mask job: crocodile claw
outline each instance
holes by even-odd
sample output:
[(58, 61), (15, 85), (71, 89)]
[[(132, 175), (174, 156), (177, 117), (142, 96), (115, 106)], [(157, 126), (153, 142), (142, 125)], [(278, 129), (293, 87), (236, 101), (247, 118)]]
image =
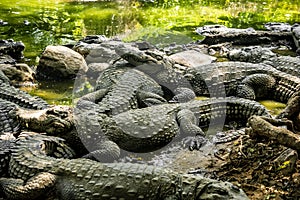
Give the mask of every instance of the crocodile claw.
[(196, 96), (194, 91), (189, 88), (181, 87), (177, 87), (179, 88), (176, 88), (174, 92), (175, 94), (175, 96), (168, 102), (171, 103), (180, 103), (187, 102), (194, 99)]
[(201, 147), (207, 143), (207, 139), (204, 137), (200, 135), (198, 135), (191, 137), (187, 137), (183, 139), (184, 146), (188, 146), (190, 151), (196, 150), (200, 150)]

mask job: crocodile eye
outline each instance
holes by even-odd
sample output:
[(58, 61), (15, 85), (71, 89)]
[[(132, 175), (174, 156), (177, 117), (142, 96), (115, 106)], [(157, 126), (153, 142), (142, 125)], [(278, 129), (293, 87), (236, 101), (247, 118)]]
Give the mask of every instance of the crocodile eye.
[(46, 145), (44, 143), (40, 143), (42, 144), (39, 144), (39, 150), (42, 154), (46, 154)]
[(231, 187), (234, 191), (239, 192), (240, 192), (240, 191), (239, 187), (235, 186), (236, 185), (231, 185)]
[(155, 57), (154, 55), (155, 59), (159, 60), (163, 60), (163, 57), (159, 55), (155, 55)]
[(41, 151), (45, 151), (45, 147), (46, 148), (44, 143), (41, 143), (39, 147)]

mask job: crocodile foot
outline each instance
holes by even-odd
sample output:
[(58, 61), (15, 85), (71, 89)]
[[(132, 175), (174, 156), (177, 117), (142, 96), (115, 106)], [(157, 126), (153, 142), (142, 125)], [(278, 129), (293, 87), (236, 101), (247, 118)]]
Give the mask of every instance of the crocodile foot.
[(188, 147), (190, 151), (196, 150), (200, 150), (200, 148), (206, 144), (208, 140), (204, 137), (200, 135), (195, 135), (197, 136), (191, 136), (184, 138), (182, 142), (184, 146), (185, 147), (189, 146)]
[(171, 103), (180, 103), (187, 102), (194, 99), (196, 96), (193, 90), (189, 88), (183, 87), (179, 87), (174, 90), (174, 92), (175, 96), (168, 102)]

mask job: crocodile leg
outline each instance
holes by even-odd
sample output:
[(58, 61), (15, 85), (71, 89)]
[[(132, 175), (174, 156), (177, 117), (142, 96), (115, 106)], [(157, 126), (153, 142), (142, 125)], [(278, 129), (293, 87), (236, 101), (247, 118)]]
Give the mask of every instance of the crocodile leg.
[(143, 91), (138, 91), (137, 93), (137, 97), (140, 104), (143, 105), (148, 106), (146, 107), (159, 104), (168, 102), (164, 99), (164, 98), (157, 94), (151, 92)]
[[(89, 93), (81, 97), (76, 104), (75, 111), (76, 115), (80, 115), (86, 111), (84, 110), (90, 110), (99, 111), (100, 109), (98, 102), (101, 102), (102, 98), (104, 98), (107, 93), (108, 93), (109, 89), (101, 89), (90, 93)], [(101, 105), (104, 107), (105, 107), (102, 103)]]
[[(89, 112), (83, 112), (78, 114), (74, 117), (75, 123), (79, 138), (90, 153), (84, 156), (86, 158), (95, 159), (102, 162), (110, 162), (114, 160), (120, 156), (120, 149), (118, 145), (114, 142), (108, 139), (105, 135), (106, 128), (107, 129), (112, 131), (116, 131), (113, 126), (115, 125), (112, 119), (107, 116), (107, 115), (99, 113), (97, 114), (93, 111)], [(104, 125), (109, 125), (109, 128)]]
[(83, 156), (83, 158), (86, 158), (99, 161), (102, 162), (111, 162), (117, 159), (120, 155), (120, 149), (116, 143), (112, 141), (108, 140), (104, 140), (106, 141), (102, 141), (99, 143), (95, 145), (100, 147), (96, 150), (92, 151), (89, 153)]
[(195, 98), (196, 97), (195, 93), (192, 89), (185, 87), (179, 87), (174, 90), (175, 96), (168, 102), (173, 103), (180, 103), (187, 102)]
[(24, 184), (24, 182), (22, 179), (6, 178), (0, 178), (0, 187), (5, 195), (8, 199), (29, 199), (27, 200), (36, 199), (46, 193), (50, 191), (50, 189), (54, 187), (56, 180), (56, 176), (50, 173), (46, 172), (43, 172), (35, 176), (30, 179)]
[(187, 109), (181, 109), (177, 114), (177, 120), (179, 124), (181, 133), (183, 133), (185, 135), (193, 135), (192, 137), (188, 137), (184, 139), (184, 143), (188, 144), (190, 150), (195, 150), (193, 149), (199, 150), (207, 141), (207, 139), (205, 137), (206, 134), (203, 131), (199, 126), (196, 125), (198, 124), (197, 121), (198, 121), (196, 117), (192, 111)]
[(253, 100), (265, 95), (266, 92), (270, 91), (275, 87), (276, 81), (272, 76), (265, 74), (252, 74), (244, 79), (238, 87), (237, 90), (237, 96), (240, 97), (249, 99), (253, 99)]
[(109, 89), (101, 89), (97, 90), (91, 93), (89, 93), (83, 96), (79, 99), (78, 103), (86, 101), (93, 102), (97, 102), (101, 101), (101, 100), (107, 93)]

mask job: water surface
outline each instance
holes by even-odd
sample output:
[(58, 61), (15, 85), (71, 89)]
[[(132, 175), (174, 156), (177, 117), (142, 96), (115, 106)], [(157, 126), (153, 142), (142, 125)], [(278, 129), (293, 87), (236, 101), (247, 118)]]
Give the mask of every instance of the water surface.
[[(161, 42), (161, 37), (165, 38), (169, 38), (168, 33), (183, 35), (190, 39), (196, 39), (199, 37), (194, 31), (197, 26), (219, 23), (231, 27), (243, 28), (250, 27), (257, 29), (262, 29), (264, 23), (272, 21), (288, 22), (292, 24), (296, 22), (300, 22), (300, 10), (298, 0), (287, 0), (283, 1), (273, 0), (204, 0), (200, 1), (196, 0), (189, 0), (185, 1), (181, 0), (153, 0), (154, 3), (144, 3), (140, 1), (127, 0), (111, 1), (80, 1), (58, 0), (1, 0), (0, 5), (0, 20), (2, 20), (0, 27), (1, 39), (6, 39), (10, 38), (23, 41), (26, 45), (25, 55), (33, 59), (48, 45), (55, 44), (64, 44), (73, 42), (87, 35), (99, 34), (109, 37), (119, 35), (123, 35), (124, 40), (152, 39), (151, 42), (156, 43)], [(173, 42), (177, 42), (183, 41), (182, 36), (176, 41), (176, 37), (173, 37)]]

